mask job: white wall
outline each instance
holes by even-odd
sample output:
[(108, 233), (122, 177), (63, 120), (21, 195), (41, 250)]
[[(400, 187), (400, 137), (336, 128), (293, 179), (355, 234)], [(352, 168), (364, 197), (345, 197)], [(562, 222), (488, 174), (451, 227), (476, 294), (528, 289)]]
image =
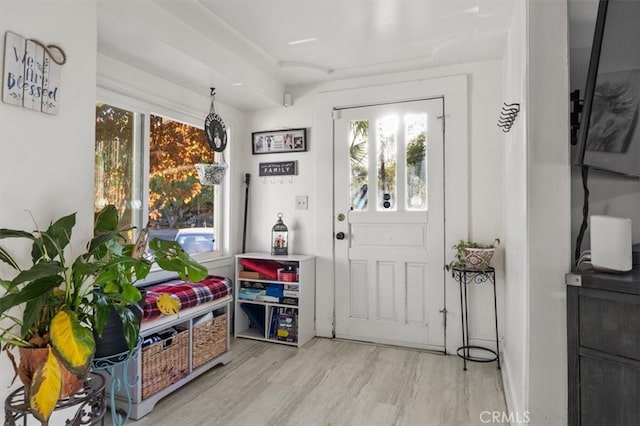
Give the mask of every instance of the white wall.
[[(251, 156), (248, 142), (246, 148), (247, 159), (243, 165), (251, 175), (257, 174), (257, 164), (262, 161), (298, 160), (300, 173), (292, 182), (257, 178), (251, 189), (249, 250), (268, 251), (270, 231), (275, 221), (275, 213), (283, 211), (285, 222), (293, 231), (292, 251), (297, 253), (316, 254), (323, 249), (327, 240), (332, 241), (332, 217), (314, 214), (319, 202), (324, 206), (332, 201), (324, 198), (318, 200), (318, 188), (332, 187), (332, 157), (319, 154), (320, 150), (331, 150), (332, 139), (319, 135), (319, 129), (313, 129), (311, 120), (320, 94), (362, 87), (384, 86), (402, 82), (416, 81), (463, 74), (468, 76), (468, 123), (469, 158), (460, 159), (460, 165), (468, 162), (469, 192), (465, 197), (469, 207), (465, 212), (469, 238), (490, 242), (497, 237), (502, 237), (502, 208), (501, 173), (504, 137), (496, 124), (502, 100), (501, 77), (501, 61), (492, 61), (358, 79), (340, 81), (315, 87), (305, 87), (293, 92), (293, 106), (289, 108), (265, 110), (247, 114), (248, 129), (252, 132), (290, 127), (309, 127), (309, 152), (299, 154)], [(471, 325), (471, 338), (489, 341), (495, 340), (492, 310), (492, 294), (487, 287), (474, 292), (471, 297), (473, 310), (479, 314)], [(447, 346), (459, 346), (457, 330), (459, 307), (451, 305)], [(319, 335), (330, 335), (324, 326), (325, 318), (332, 318), (333, 314), (329, 299), (318, 304), (316, 314), (321, 320)], [(323, 259), (318, 275), (318, 286), (332, 286), (331, 264)], [(309, 211), (295, 211), (294, 206), (295, 195), (309, 195)], [(498, 269), (498, 288), (500, 301), (503, 287), (501, 248), (495, 258)], [(457, 286), (451, 290), (457, 293)]]
[(565, 424), (567, 417), (567, 381), (566, 292), (564, 276), (570, 269), (570, 182), (569, 145), (568, 22), (566, 1), (542, 2), (533, 0), (527, 3), (528, 67), (527, 108), (528, 127), (527, 132), (528, 203), (529, 321), (529, 407), (532, 424)]
[(506, 140), (504, 185), (505, 197), (505, 299), (506, 329), (503, 349), (504, 381), (508, 407), (515, 423), (548, 424), (567, 424), (566, 306), (564, 274), (570, 270), (571, 230), (568, 101), (568, 50), (567, 5), (565, 1), (555, 2), (521, 1), (514, 9), (514, 14), (504, 60), (504, 86), (506, 96), (521, 99), (521, 112)]
[[(240, 144), (241, 150), (241, 160), (236, 164), (241, 174), (249, 173), (251, 177), (248, 214), (246, 251), (270, 252), (271, 242), (271, 231), (277, 220), (277, 212), (283, 212), (283, 221), (289, 230), (289, 253), (304, 254), (313, 254), (316, 238), (315, 215), (317, 199), (314, 194), (316, 167), (327, 167), (316, 163), (315, 159), (318, 150), (324, 149), (324, 142), (318, 141), (314, 136), (314, 131), (312, 127), (314, 98), (310, 96), (295, 99), (293, 105), (287, 108), (283, 107), (246, 113), (247, 117), (247, 135)], [(251, 140), (251, 132), (283, 129), (288, 128), (307, 128), (307, 151), (283, 154), (270, 154), (252, 155)], [(258, 177), (258, 164), (262, 162), (287, 161), (297, 160), (298, 175), (291, 177)], [(308, 195), (308, 210), (295, 210), (295, 195)], [(326, 170), (327, 185), (332, 185), (331, 167)]]
[[(60, 113), (54, 116), (0, 103), (0, 226), (9, 228), (32, 229), (34, 224), (25, 209), (30, 211), (41, 226), (47, 226), (51, 220), (72, 212), (77, 212), (77, 224), (74, 231), (72, 244), (76, 252), (81, 251), (92, 233), (93, 221), (93, 163), (96, 78), (96, 5), (94, 1), (23, 1), (0, 1), (0, 34), (10, 31), (51, 44), (59, 45), (66, 52), (67, 62), (61, 69)], [(6, 397), (19, 383), (9, 387), (14, 372), (4, 352), (0, 358), (0, 401), (4, 401)], [(7, 277), (10, 271), (0, 265), (1, 276)], [(0, 50), (4, 58), (4, 41)], [(20, 260), (29, 259), (28, 252)], [(3, 246), (11, 246), (2, 240)]]
[(528, 297), (529, 275), (527, 256), (528, 246), (527, 214), (528, 210), (527, 195), (527, 119), (528, 113), (526, 84), (527, 78), (526, 57), (527, 53), (526, 34), (526, 19), (524, 2), (516, 2), (504, 57), (503, 76), (505, 99), (510, 102), (520, 102), (521, 111), (510, 132), (506, 136), (504, 147), (504, 235), (505, 259), (504, 341), (502, 347), (502, 370), (505, 393), (509, 410), (522, 417), (526, 411), (529, 369), (528, 371)]

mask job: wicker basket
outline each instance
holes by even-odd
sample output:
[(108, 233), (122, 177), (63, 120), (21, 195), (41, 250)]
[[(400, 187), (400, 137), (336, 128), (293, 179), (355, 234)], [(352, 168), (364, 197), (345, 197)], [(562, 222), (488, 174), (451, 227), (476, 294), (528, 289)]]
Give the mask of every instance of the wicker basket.
[(227, 326), (227, 313), (215, 317), (212, 320), (201, 323), (193, 328), (193, 370), (225, 352), (227, 348), (226, 334)]
[(142, 376), (141, 383), (143, 399), (148, 397), (174, 383), (188, 374), (188, 329), (180, 332), (176, 335), (152, 344), (147, 347), (142, 349)]

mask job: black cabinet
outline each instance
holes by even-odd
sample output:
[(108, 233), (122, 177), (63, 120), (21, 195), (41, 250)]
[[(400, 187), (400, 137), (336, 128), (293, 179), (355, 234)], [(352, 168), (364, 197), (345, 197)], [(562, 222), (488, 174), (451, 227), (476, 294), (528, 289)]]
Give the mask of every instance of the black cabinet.
[(610, 274), (591, 272), (571, 274), (567, 277), (567, 291), (568, 360), (568, 417), (570, 425), (640, 425), (640, 270), (634, 270), (627, 274)]

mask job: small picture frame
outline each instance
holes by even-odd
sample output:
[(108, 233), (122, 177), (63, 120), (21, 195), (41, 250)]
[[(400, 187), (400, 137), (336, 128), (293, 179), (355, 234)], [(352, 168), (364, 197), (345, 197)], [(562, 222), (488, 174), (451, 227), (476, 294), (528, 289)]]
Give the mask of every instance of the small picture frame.
[(252, 132), (252, 155), (262, 154), (296, 152), (307, 151), (307, 147), (306, 128), (301, 128), (297, 129), (291, 129), (272, 131)]

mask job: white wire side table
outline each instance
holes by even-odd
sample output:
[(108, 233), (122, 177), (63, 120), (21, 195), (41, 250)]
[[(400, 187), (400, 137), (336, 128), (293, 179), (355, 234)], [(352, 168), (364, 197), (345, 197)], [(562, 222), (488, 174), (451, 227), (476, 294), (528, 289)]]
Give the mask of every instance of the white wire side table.
[[(460, 289), (460, 302), (462, 334), (462, 346), (456, 349), (457, 355), (463, 359), (463, 369), (467, 370), (467, 361), (478, 362), (490, 362), (497, 361), (497, 368), (500, 369), (497, 309), (495, 278), (495, 269), (491, 267), (483, 269), (459, 268), (453, 267), (452, 272), (454, 280), (459, 283)], [(467, 290), (468, 286), (473, 284), (480, 285), (484, 283), (491, 283), (493, 288), (493, 301), (495, 325), (496, 346), (495, 350), (481, 346), (471, 345), (469, 342), (469, 316)], [(474, 355), (470, 352), (470, 351), (487, 353), (488, 357)]]

